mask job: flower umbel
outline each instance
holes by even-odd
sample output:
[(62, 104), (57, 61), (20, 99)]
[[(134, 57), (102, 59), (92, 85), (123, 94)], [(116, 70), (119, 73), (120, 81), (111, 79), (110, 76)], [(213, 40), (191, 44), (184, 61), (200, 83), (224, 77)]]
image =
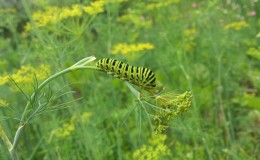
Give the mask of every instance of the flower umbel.
[[(37, 11), (33, 13), (32, 18), (34, 21), (36, 29), (37, 28), (43, 27), (51, 24), (55, 24), (65, 19), (67, 19), (73, 17), (78, 17), (82, 15), (82, 10), (80, 5), (78, 4), (76, 4), (71, 7), (72, 8), (66, 7), (62, 7), (62, 8), (54, 6), (47, 7), (44, 11)], [(24, 30), (29, 31), (32, 29), (31, 23), (27, 23)]]
[(132, 44), (120, 43), (118, 44), (117, 44), (111, 52), (112, 54), (116, 54), (120, 53), (123, 54), (127, 54), (135, 52), (137, 52), (145, 50), (150, 50), (154, 49), (154, 45), (150, 43), (144, 43)]
[(9, 105), (9, 104), (6, 100), (2, 99), (0, 99), (0, 107), (8, 107)]
[(247, 22), (243, 21), (239, 21), (237, 22), (233, 22), (228, 24), (223, 27), (226, 29), (232, 29), (237, 30), (237, 31), (242, 29), (243, 28), (249, 27), (249, 24)]
[(189, 28), (191, 29), (187, 29), (183, 31), (184, 42), (184, 46), (182, 47), (184, 47), (186, 51), (192, 51), (193, 49), (196, 45), (195, 39), (196, 37), (197, 32), (195, 28)]
[[(24, 87), (27, 89), (31, 89), (31, 84), (32, 84), (34, 80), (34, 75), (36, 79), (37, 78), (38, 81), (41, 80), (45, 79), (50, 73), (50, 67), (46, 65), (42, 64), (40, 66), (36, 67), (32, 67), (31, 65), (23, 66), (18, 70), (14, 73), (10, 75), (10, 76), (16, 83), (24, 88)], [(0, 77), (0, 85), (3, 85), (9, 82), (10, 81), (9, 75), (7, 74), (3, 75), (5, 76)], [(16, 87), (15, 89), (11, 88), (15, 91), (18, 91)]]
[(147, 28), (151, 27), (152, 23), (152, 19), (151, 19), (148, 17), (146, 17), (142, 15), (135, 13), (127, 13), (129, 14), (125, 14), (118, 18), (117, 21), (121, 23), (127, 24), (132, 26), (133, 24), (135, 27), (136, 28)]
[(90, 112), (83, 112), (82, 115), (79, 116), (74, 114), (70, 119), (69, 122), (65, 123), (62, 124), (62, 127), (57, 128), (53, 130), (52, 130), (50, 139), (48, 140), (50, 141), (53, 135), (54, 136), (55, 136), (59, 138), (65, 138), (71, 135), (75, 130), (75, 126), (76, 126), (75, 124), (79, 121), (85, 123), (87, 123), (90, 118), (92, 115), (92, 113)]
[(91, 4), (89, 6), (83, 7), (83, 10), (87, 13), (91, 15), (96, 15), (96, 14), (104, 12), (104, 9), (105, 1), (101, 0), (97, 0), (99, 1), (91, 2)]
[(191, 92), (185, 92), (185, 93), (178, 95), (179, 94), (169, 93), (157, 96), (156, 99), (157, 104), (164, 109), (160, 110), (159, 109), (156, 113), (155, 118), (155, 125), (156, 123), (155, 129), (156, 133), (160, 133), (168, 128), (167, 122), (172, 119), (188, 110), (191, 106), (191, 100), (192, 96)]
[(160, 8), (166, 7), (174, 3), (178, 3), (181, 1), (179, 0), (165, 0), (161, 2), (160, 1), (156, 3), (152, 3), (146, 6), (145, 9), (148, 10), (152, 10)]
[(158, 135), (154, 135), (149, 139), (148, 144), (149, 145), (143, 145), (140, 149), (136, 150), (133, 154), (133, 159), (144, 160), (157, 160), (165, 158), (170, 156), (170, 150), (168, 146), (164, 144), (166, 140), (167, 136), (162, 134), (156, 134)]
[(247, 50), (247, 54), (258, 59), (259, 61), (260, 59), (260, 47), (256, 48), (252, 48), (254, 47), (250, 48)]

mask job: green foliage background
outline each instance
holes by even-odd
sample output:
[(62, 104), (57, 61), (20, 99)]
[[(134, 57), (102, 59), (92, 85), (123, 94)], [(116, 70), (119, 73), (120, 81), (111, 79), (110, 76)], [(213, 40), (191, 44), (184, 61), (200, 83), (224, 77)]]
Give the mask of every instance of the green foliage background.
[[(58, 8), (71, 7), (76, 4), (83, 6), (90, 5), (90, 1), (79, 1), (75, 0), (61, 1), (43, 1), (39, 0), (31, 1), (1, 1), (0, 16), (0, 77), (2, 81), (4, 76), (15, 74), (21, 67), (31, 65), (39, 75), (44, 71), (38, 67), (42, 64), (50, 68), (50, 75), (71, 65), (82, 58), (93, 55), (99, 59), (108, 57), (118, 59), (136, 66), (144, 66), (152, 69), (155, 73), (159, 83), (163, 84), (167, 91), (173, 91), (179, 93), (191, 91), (193, 95), (192, 107), (186, 113), (172, 121), (169, 129), (163, 134), (168, 138), (157, 143), (151, 142), (151, 131), (144, 110), (138, 106), (131, 112), (136, 105), (135, 98), (124, 83), (103, 73), (94, 71), (77, 71), (68, 74), (51, 83), (50, 87), (53, 92), (64, 91), (62, 92), (76, 91), (59, 98), (55, 104), (70, 102), (65, 109), (46, 113), (36, 117), (26, 129), (18, 148), (18, 155), (23, 159), (142, 159), (133, 155), (145, 145), (154, 147), (162, 145), (166, 154), (157, 155), (159, 159), (260, 159), (260, 151), (260, 69), (260, 2), (251, 0), (229, 0), (201, 1), (176, 0), (158, 1), (154, 0), (112, 1), (104, 5), (104, 11), (93, 15), (85, 13), (79, 16), (73, 16), (38, 28), (34, 15), (38, 11), (44, 11), (54, 5)], [(14, 89), (14, 84), (8, 82), (0, 86), (0, 98), (2, 102), (0, 109), (1, 124), (7, 133), (8, 137), (12, 140), (19, 123), (19, 119), (27, 101), (23, 94)], [(154, 49), (125, 54), (112, 54), (113, 49), (118, 43), (134, 44), (149, 43), (154, 45)], [(0, 140), (0, 159), (10, 159), (6, 146)], [(29, 77), (32, 82), (20, 85), (28, 96), (32, 91), (33, 77)], [(159, 154), (154, 150), (144, 149), (143, 154)], [(32, 24), (31, 30), (24, 30), (27, 24)], [(54, 9), (53, 16), (57, 14)], [(128, 18), (122, 19), (127, 14)], [(81, 97), (81, 100), (73, 101)]]

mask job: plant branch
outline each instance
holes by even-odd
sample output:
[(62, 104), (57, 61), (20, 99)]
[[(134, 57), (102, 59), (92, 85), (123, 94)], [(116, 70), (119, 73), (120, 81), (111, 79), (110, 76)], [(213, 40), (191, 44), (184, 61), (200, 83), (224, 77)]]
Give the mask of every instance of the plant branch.
[(5, 133), (2, 127), (1, 126), (0, 124), (0, 135), (5, 143), (9, 151), (12, 147), (12, 145), (9, 139)]
[[(96, 69), (96, 67), (92, 66), (73, 66), (71, 67), (70, 67), (59, 72), (51, 76), (44, 81), (38, 86), (37, 91), (39, 91), (44, 87), (51, 81), (54, 79), (55, 79), (60, 76), (65, 74), (74, 70), (87, 69)], [(30, 101), (28, 101), (26, 106), (24, 110), (21, 118), (20, 124), (21, 126), (24, 121), (24, 117), (25, 119), (26, 112), (28, 109), (30, 105)], [(31, 95), (30, 99), (33, 99), (35, 97), (35, 93), (37, 92), (35, 92)]]
[(99, 69), (94, 66), (84, 66), (87, 64), (95, 60), (96, 58), (93, 56), (89, 56), (91, 57), (87, 57), (79, 61), (70, 67), (59, 72), (51, 76), (45, 80), (40, 84), (36, 88), (28, 100), (21, 117), (19, 126), (16, 132), (14, 139), (13, 144), (9, 140), (1, 126), (0, 127), (0, 135), (7, 146), (10, 154), (13, 160), (18, 160), (18, 157), (16, 151), (17, 146), (20, 139), (23, 133), (25, 127), (28, 122), (25, 118), (26, 114), (29, 109), (30, 106), (34, 104), (30, 101), (33, 100), (35, 97), (36, 99), (37, 93), (38, 93), (49, 83), (53, 80), (67, 73), (75, 70), (90, 69), (98, 70)]

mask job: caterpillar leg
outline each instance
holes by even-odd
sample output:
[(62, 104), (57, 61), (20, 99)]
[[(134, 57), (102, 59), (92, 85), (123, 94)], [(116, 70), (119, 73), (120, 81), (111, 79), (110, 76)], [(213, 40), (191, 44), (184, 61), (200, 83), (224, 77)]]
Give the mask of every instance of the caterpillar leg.
[(108, 75), (114, 75), (114, 73), (112, 72), (107, 72)]
[(120, 80), (127, 81), (127, 78), (121, 77), (120, 76)]

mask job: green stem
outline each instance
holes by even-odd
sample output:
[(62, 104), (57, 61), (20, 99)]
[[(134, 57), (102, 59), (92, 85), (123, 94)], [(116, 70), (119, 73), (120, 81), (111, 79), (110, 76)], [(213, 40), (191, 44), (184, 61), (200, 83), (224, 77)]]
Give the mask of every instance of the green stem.
[(18, 160), (18, 157), (16, 151), (17, 146), (21, 136), (27, 123), (27, 121), (25, 121), (25, 117), (28, 110), (31, 104), (30, 100), (35, 98), (36, 92), (38, 92), (45, 87), (48, 83), (57, 78), (65, 74), (74, 70), (89, 69), (93, 69), (97, 70), (97, 68), (93, 66), (83, 66), (90, 61), (83, 63), (80, 60), (80, 64), (82, 65), (76, 66), (78, 65), (74, 65), (55, 74), (51, 76), (42, 82), (38, 87), (32, 94), (29, 101), (27, 103), (24, 110), (21, 118), (19, 127), (16, 132), (13, 143), (13, 146), (10, 141), (1, 127), (0, 125), (0, 135), (6, 144), (8, 148), (10, 154), (13, 160)]
[(13, 160), (17, 160), (18, 158), (17, 154), (16, 154), (15, 150), (12, 150), (13, 146), (10, 141), (6, 134), (5, 133), (2, 127), (0, 125), (0, 135), (5, 143), (9, 151), (10, 155), (11, 156)]
[(12, 147), (12, 145), (9, 139), (5, 133), (2, 127), (0, 125), (0, 135), (5, 143), (9, 151)]
[[(74, 70), (83, 69), (97, 69), (96, 67), (92, 66), (75, 66), (68, 68), (61, 71), (51, 76), (44, 81), (38, 86), (37, 91), (39, 91), (51, 81), (62, 75), (72, 71)], [(23, 112), (20, 123), (20, 127), (24, 122), (24, 119), (27, 111), (30, 105), (30, 101), (28, 101), (26, 106)], [(35, 95), (35, 91), (31, 96), (30, 99), (33, 99)]]

